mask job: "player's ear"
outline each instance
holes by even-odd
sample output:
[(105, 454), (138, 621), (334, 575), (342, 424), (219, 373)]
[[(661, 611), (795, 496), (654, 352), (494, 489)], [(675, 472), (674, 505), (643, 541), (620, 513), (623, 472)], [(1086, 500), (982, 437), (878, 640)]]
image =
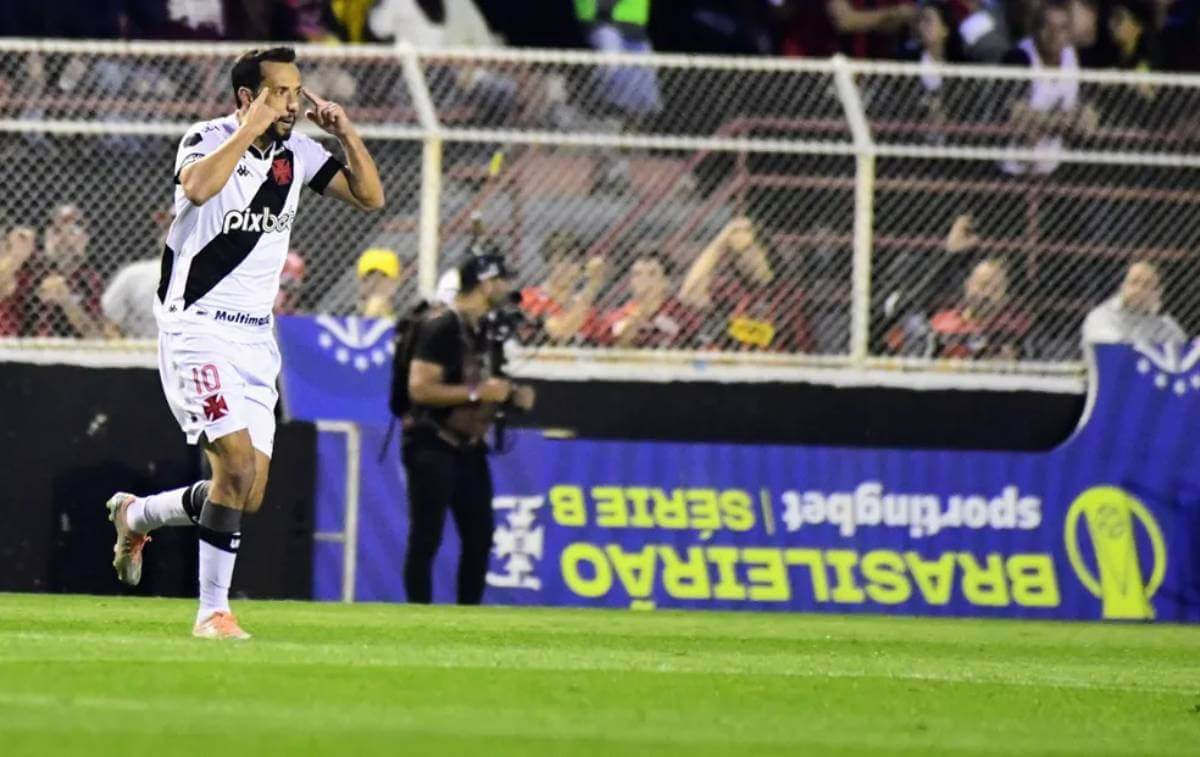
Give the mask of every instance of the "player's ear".
[(254, 94), (249, 87), (239, 87), (237, 91), (237, 99), (239, 109), (248, 107), (254, 100)]

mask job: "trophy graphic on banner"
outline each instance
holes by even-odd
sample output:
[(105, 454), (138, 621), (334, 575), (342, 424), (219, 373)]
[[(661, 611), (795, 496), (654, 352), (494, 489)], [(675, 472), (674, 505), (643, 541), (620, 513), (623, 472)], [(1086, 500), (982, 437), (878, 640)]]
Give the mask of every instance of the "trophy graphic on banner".
[[(1146, 620), (1156, 617), (1151, 599), (1162, 583), (1166, 568), (1166, 550), (1161, 530), (1145, 506), (1129, 493), (1118, 487), (1102, 486), (1087, 489), (1075, 499), (1067, 513), (1064, 531), (1065, 544), (1072, 567), (1084, 586), (1102, 602), (1102, 618), (1107, 619)], [(1140, 524), (1145, 530), (1151, 546), (1153, 560), (1149, 577), (1144, 575), (1135, 525)], [(1094, 557), (1095, 574), (1083, 557), (1080, 543), (1079, 522), (1085, 521)]]

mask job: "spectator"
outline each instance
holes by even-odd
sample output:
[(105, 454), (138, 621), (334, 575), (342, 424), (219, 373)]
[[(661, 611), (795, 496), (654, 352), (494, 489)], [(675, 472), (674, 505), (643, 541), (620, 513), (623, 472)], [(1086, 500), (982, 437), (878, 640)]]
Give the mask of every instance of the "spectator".
[(1157, 43), (1153, 8), (1144, 0), (1115, 0), (1111, 7), (1108, 23), (1108, 28), (1112, 41), (1112, 59), (1103, 61), (1104, 66), (1125, 70), (1146, 72), (1157, 68)]
[(1149, 262), (1136, 262), (1129, 267), (1117, 293), (1112, 297), (1089, 312), (1084, 322), (1082, 336), (1084, 343), (1163, 342), (1184, 343), (1187, 336), (1176, 320), (1162, 311), (1163, 288), (1157, 268)]
[(123, 337), (137, 339), (157, 338), (158, 333), (157, 326), (153, 311), (153, 304), (161, 272), (161, 261), (157, 259), (145, 259), (123, 266), (109, 283), (100, 300), (101, 311), (112, 327), (106, 334), (114, 338)]
[[(1028, 83), (1021, 95), (1011, 101), (1009, 114), (1010, 122), (1018, 132), (1025, 136), (1025, 142), (1014, 147), (1031, 147), (1038, 152), (1053, 152), (1061, 149), (1064, 136), (1088, 134), (1096, 128), (1097, 115), (1094, 109), (1079, 102), (1079, 63), (1076, 51), (1070, 42), (1071, 18), (1068, 4), (1063, 0), (1047, 0), (1035, 16), (1035, 35), (1023, 39), (1004, 58), (1004, 64), (1026, 67), (1036, 72), (1056, 69), (1059, 75), (1035, 78)], [(1006, 174), (1019, 175), (1028, 173), (1049, 174), (1057, 168), (1058, 160), (1046, 156), (1032, 162), (1006, 161), (1000, 166)]]
[(169, 19), (164, 30), (164, 37), (173, 39), (216, 40), (224, 39), (226, 34), (226, 5), (234, 6), (238, 3), (231, 3), (226, 0), (188, 0), (188, 2), (174, 2), (164, 3)]
[[(402, 310), (415, 305), (419, 295), (417, 278), (415, 274), (415, 261), (411, 265), (394, 251), (413, 241), (402, 235), (384, 233), (375, 236), (353, 264), (344, 268), (332, 283), (320, 287), (321, 292), (313, 310), (318, 313), (342, 316), (351, 315), (362, 315), (362, 309), (366, 302), (363, 292), (366, 285), (360, 273), (360, 266), (366, 266), (365, 270), (396, 271), (398, 280), (388, 306)], [(378, 286), (385, 288), (392, 286), (381, 282)], [(371, 276), (371, 282), (377, 281), (378, 276)]]
[(3, 248), (0, 252), (0, 336), (20, 336), (25, 334), (26, 328), (25, 300), (29, 276), (29, 262), (36, 250), (36, 232), (30, 227), (13, 227), (5, 236)]
[(336, 42), (335, 36), (329, 27), (333, 19), (329, 11), (329, 3), (322, 0), (275, 0), (271, 13), (271, 40), (293, 40), (305, 42)]
[(490, 48), (499, 46), (499, 41), (490, 29), (485, 18), (472, 0), (382, 0), (370, 11), (368, 25), (372, 37), (387, 41), (406, 41), (421, 49), (470, 48)]
[(161, 251), (166, 242), (166, 237), (172, 218), (171, 210), (165, 209), (153, 213), (152, 217), (159, 231), (155, 253), (152, 257), (129, 264), (120, 269), (109, 283), (102, 296), (100, 302), (102, 313), (109, 323), (108, 336), (141, 339), (157, 338), (158, 333), (153, 306), (161, 274)]
[(280, 287), (273, 309), (274, 315), (291, 315), (297, 313), (299, 306), (299, 302), (303, 289), (306, 271), (306, 265), (304, 259), (297, 250), (289, 250), (280, 273)]
[(988, 259), (976, 264), (965, 282), (963, 299), (959, 305), (939, 312), (930, 319), (929, 347), (927, 355), (942, 358), (971, 359), (1019, 359), (1025, 355), (1024, 342), (1032, 325), (1030, 318), (1011, 306), (1008, 291), (1008, 272), (1005, 263), (998, 259)]
[(404, 279), (408, 273), (394, 251), (382, 248), (371, 248), (361, 254), (356, 265), (356, 271), (359, 283), (359, 295), (357, 309), (357, 315), (368, 318), (396, 318), (396, 298)]
[(102, 279), (88, 261), (90, 237), (83, 224), (79, 209), (72, 205), (62, 205), (56, 209), (44, 234), (42, 256), (29, 261), (30, 283), (37, 282), (28, 291), (36, 300), (26, 302), (26, 318), (30, 326), (28, 333), (35, 336), (81, 337), (115, 337), (114, 329), (101, 315), (100, 296), (103, 288)]
[(1003, 7), (998, 0), (968, 0), (963, 4), (968, 12), (956, 29), (962, 44), (962, 54), (964, 59), (971, 62), (988, 63), (998, 63), (1009, 49), (1011, 44), (1006, 16)]
[(528, 316), (544, 319), (543, 328), (550, 340), (557, 343), (569, 342), (586, 329), (595, 317), (594, 302), (605, 282), (605, 264), (602, 258), (594, 258), (583, 263), (584, 250), (573, 234), (552, 234), (543, 246), (543, 254), (549, 270), (547, 278), (542, 285), (528, 287), (521, 291), (521, 308)]
[(1036, 25), (1036, 17), (1042, 5), (1045, 0), (1003, 0), (1004, 16), (1008, 23), (1011, 39), (1022, 39), (1035, 33)]
[[(653, 52), (647, 31), (650, 17), (651, 0), (574, 0), (577, 18), (591, 47), (601, 52), (647, 54)], [(636, 119), (648, 117), (660, 111), (660, 96), (656, 72), (649, 66), (603, 66), (595, 68), (595, 80), (605, 104), (627, 117)]]
[(929, 354), (930, 314), (945, 301), (945, 294), (974, 267), (970, 257), (982, 241), (976, 232), (972, 215), (964, 213), (954, 218), (944, 242), (944, 254), (931, 254), (928, 249), (903, 250), (880, 258), (873, 271), (874, 288), (873, 325), (879, 350), (897, 355), (922, 356)]
[(899, 36), (917, 16), (916, 0), (787, 0), (787, 17), (791, 20), (783, 42), (784, 55), (825, 58), (839, 52), (858, 58), (892, 58), (899, 47)]
[(656, 348), (681, 348), (689, 345), (696, 331), (696, 318), (684, 306), (670, 295), (671, 287), (663, 259), (656, 251), (647, 250), (637, 255), (629, 275), (629, 299), (621, 306), (607, 313), (593, 328), (592, 337), (601, 345), (621, 347)]
[(767, 251), (758, 239), (752, 222), (745, 217), (732, 219), (698, 256), (689, 270), (680, 289), (680, 302), (704, 315), (698, 331), (698, 343), (701, 348), (732, 350), (765, 349), (795, 353), (812, 351), (812, 340), (795, 281), (781, 281)]
[(914, 36), (902, 51), (902, 58), (919, 63), (922, 70), (918, 78), (905, 77), (886, 83), (874, 97), (884, 107), (898, 113), (911, 113), (910, 120), (918, 124), (918, 133), (913, 137), (932, 143), (945, 142), (945, 133), (939, 127), (949, 122), (961, 120), (961, 114), (968, 104), (967, 96), (971, 82), (958, 78), (945, 79), (936, 68), (942, 64), (963, 62), (962, 46), (947, 0), (929, 0), (922, 4), (914, 28)]
[[(960, 62), (963, 58), (961, 41), (956, 32), (949, 6), (945, 0), (928, 0), (921, 5), (914, 27), (915, 34), (912, 40), (903, 52), (903, 57), (913, 61), (928, 65)], [(927, 73), (922, 75), (923, 86), (928, 91), (936, 91), (941, 88), (942, 80), (935, 74)]]
[(1067, 7), (1071, 19), (1070, 44), (1076, 50), (1081, 67), (1096, 67), (1104, 55), (1104, 46), (1100, 33), (1100, 9), (1097, 4), (1098, 0), (1069, 0)]

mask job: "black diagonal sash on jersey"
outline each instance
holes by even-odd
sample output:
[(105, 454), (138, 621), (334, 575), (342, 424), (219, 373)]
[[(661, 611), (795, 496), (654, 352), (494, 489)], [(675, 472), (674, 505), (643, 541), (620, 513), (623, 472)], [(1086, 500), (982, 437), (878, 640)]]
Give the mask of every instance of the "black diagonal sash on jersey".
[(169, 245), (164, 245), (164, 248), (160, 264), (160, 280), (156, 294), (160, 303), (164, 303), (171, 279), (175, 254)]
[[(196, 254), (189, 269), (184, 292), (184, 308), (189, 307), (206, 294), (244, 261), (257, 244), (263, 232), (232, 229), (228, 232), (221, 231)], [(294, 163), (291, 151), (284, 150), (275, 154), (272, 164), (285, 159), (288, 167), (286, 183), (278, 183), (274, 169), (268, 169), (267, 177), (249, 204), (249, 210), (254, 213), (260, 213), (265, 209), (278, 216), (284, 207), (294, 176)]]

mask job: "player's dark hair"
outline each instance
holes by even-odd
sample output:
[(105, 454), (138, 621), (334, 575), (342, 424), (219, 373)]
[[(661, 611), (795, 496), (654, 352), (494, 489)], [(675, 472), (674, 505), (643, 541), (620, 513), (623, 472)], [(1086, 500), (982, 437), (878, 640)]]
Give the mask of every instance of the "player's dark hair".
[(261, 67), (262, 62), (295, 63), (296, 55), (294, 48), (281, 46), (267, 49), (253, 49), (240, 56), (234, 64), (231, 75), (232, 88), (236, 104), (241, 108), (241, 104), (238, 100), (238, 92), (240, 88), (247, 87), (252, 93), (257, 92), (262, 83), (263, 77)]

